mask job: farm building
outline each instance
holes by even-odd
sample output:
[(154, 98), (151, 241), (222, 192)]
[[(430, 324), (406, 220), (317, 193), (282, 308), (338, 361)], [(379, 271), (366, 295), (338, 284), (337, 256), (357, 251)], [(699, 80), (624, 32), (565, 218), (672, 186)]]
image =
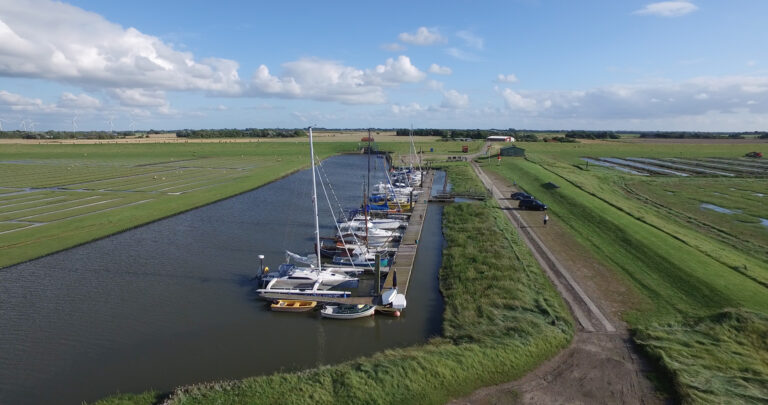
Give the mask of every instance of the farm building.
[(492, 136), (488, 136), (485, 140), (492, 142), (513, 142), (515, 141), (514, 137), (510, 136), (504, 136), (494, 135)]
[(503, 156), (524, 157), (525, 155), (525, 150), (522, 148), (515, 146), (509, 146), (500, 149), (500, 154)]

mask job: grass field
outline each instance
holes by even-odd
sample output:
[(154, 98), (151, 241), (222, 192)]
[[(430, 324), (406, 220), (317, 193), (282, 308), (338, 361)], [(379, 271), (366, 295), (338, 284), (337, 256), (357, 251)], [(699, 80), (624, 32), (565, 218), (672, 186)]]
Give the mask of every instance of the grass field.
[[(25, 142), (4, 144), (0, 152), (0, 268), (52, 253), (247, 191), (309, 165), (307, 138), (240, 142), (229, 140), (214, 140), (210, 142), (197, 142), (147, 143), (124, 142), (114, 143), (40, 144)], [(416, 149), (424, 152), (424, 156), (438, 156), (460, 153), (461, 143), (416, 139)], [(411, 148), (408, 137), (386, 136), (387, 142), (378, 143), (379, 149), (394, 152), (395, 163), (411, 163), (407, 156)], [(353, 152), (359, 150), (360, 142), (338, 142), (341, 138), (327, 137), (335, 142), (317, 142), (316, 153), (321, 159), (340, 152)], [(476, 151), (482, 143), (476, 142), (470, 146)], [(345, 135), (353, 141), (357, 135)]]
[[(590, 166), (588, 171), (578, 159), (583, 156), (702, 157), (737, 157), (754, 147), (741, 145), (640, 145), (615, 142), (595, 144), (526, 144), (528, 158), (504, 158), (500, 167), (493, 163), (487, 166), (547, 203), (552, 216), (565, 225), (578, 240), (601, 261), (617, 271), (624, 281), (645, 298), (624, 314), (638, 341), (674, 379), (674, 385), (680, 398), (691, 403), (751, 402), (750, 398), (768, 393), (768, 366), (752, 368), (749, 375), (742, 373), (736, 362), (725, 360), (734, 346), (763, 358), (767, 355), (765, 340), (732, 337), (734, 329), (727, 321), (734, 308), (759, 315), (739, 317), (742, 327), (750, 330), (764, 328), (764, 314), (768, 314), (768, 266), (765, 253), (768, 242), (768, 228), (758, 223), (756, 218), (765, 218), (766, 208), (758, 194), (766, 194), (765, 179), (679, 178), (644, 177), (621, 174), (615, 170)], [(703, 202), (740, 212), (729, 215), (700, 207)], [(729, 374), (730, 383), (703, 387), (703, 381), (720, 379)], [(698, 356), (691, 347), (697, 343), (710, 349)], [(548, 181), (559, 185), (555, 190), (544, 186)], [(708, 335), (700, 335), (700, 328), (708, 329)]]
[(449, 399), (467, 394), (480, 387), (500, 383), (519, 377), (566, 346), (572, 336), (572, 324), (563, 303), (503, 214), (490, 202), (473, 204), (456, 204), (445, 208), (443, 228), (446, 242), (440, 274), (440, 286), (445, 300), (444, 335), (421, 346), (392, 350), (343, 364), (296, 373), (282, 374), (180, 388), (168, 396), (155, 392), (134, 395), (126, 394), (101, 400), (99, 404), (151, 404), (163, 399), (172, 404), (219, 404), (226, 403), (281, 404), (311, 403), (316, 404), (358, 403), (375, 404), (443, 404)]

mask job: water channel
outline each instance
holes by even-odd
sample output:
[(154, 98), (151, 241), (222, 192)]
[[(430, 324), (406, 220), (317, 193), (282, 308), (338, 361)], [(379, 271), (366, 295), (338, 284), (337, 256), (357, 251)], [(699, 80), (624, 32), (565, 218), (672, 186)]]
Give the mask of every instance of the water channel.
[[(265, 265), (277, 268), (286, 249), (303, 254), (312, 249), (311, 175), (305, 170), (247, 193), (101, 240), (0, 271), (0, 404), (77, 404), (120, 392), (138, 392), (150, 389), (166, 391), (180, 385), (302, 369), (324, 364), (333, 364), (386, 349), (421, 343), (441, 332), (443, 305), (437, 278), (443, 242), (441, 228), (442, 206), (429, 206), (408, 295), (408, 307), (400, 319), (382, 316), (354, 321), (338, 321), (319, 318), (318, 314), (271, 313), (264, 302), (255, 300), (250, 279), (259, 267), (258, 253), (266, 255)], [(344, 207), (359, 206), (367, 161), (364, 156), (348, 155), (325, 159), (323, 167)], [(326, 204), (321, 204), (321, 234), (331, 235), (333, 222)], [(374, 158), (375, 180), (383, 179), (382, 160)]]

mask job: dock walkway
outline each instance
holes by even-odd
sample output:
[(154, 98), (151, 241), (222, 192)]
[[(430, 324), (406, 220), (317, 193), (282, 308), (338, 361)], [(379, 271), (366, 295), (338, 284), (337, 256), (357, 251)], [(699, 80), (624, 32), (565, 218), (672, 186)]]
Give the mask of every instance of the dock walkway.
[(394, 288), (396, 280), (399, 293), (406, 294), (412, 271), (414, 262), (418, 247), (418, 240), (420, 239), (434, 178), (434, 171), (427, 171), (422, 178), (422, 192), (416, 205), (413, 209), (408, 225), (395, 254), (394, 260), (383, 286), (384, 289)]
[[(406, 294), (411, 276), (425, 217), (431, 192), (434, 176), (432, 170), (424, 173), (422, 181), (422, 187), (419, 188), (422, 192), (411, 214), (406, 230), (396, 251), (393, 263), (383, 285), (384, 290), (395, 286), (395, 281), (399, 293)], [(294, 295), (275, 293), (269, 293), (261, 296), (268, 300), (293, 299), (301, 299), (329, 303), (350, 304), (354, 305), (361, 304), (380, 305), (380, 296), (364, 296), (340, 298), (324, 297), (298, 297)]]

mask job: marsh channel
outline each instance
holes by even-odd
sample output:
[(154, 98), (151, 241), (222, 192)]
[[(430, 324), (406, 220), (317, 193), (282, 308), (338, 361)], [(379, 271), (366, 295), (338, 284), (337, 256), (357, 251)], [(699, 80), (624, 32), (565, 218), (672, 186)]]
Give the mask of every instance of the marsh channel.
[[(443, 243), (441, 228), (442, 206), (430, 205), (408, 293), (408, 307), (400, 318), (383, 316), (351, 321), (321, 319), (317, 313), (272, 313), (265, 302), (256, 299), (252, 278), (260, 267), (258, 254), (265, 255), (264, 265), (276, 268), (284, 259), (284, 250), (305, 254), (312, 250), (313, 228), (310, 170), (302, 170), (258, 189), (122, 233), (0, 271), (0, 404), (77, 404), (122, 392), (167, 391), (181, 385), (291, 371), (341, 362), (387, 349), (423, 343), (441, 333), (443, 302), (439, 292), (438, 279)], [(343, 207), (359, 207), (368, 161), (364, 155), (340, 155), (324, 160), (321, 178), (328, 178)], [(334, 228), (331, 212), (319, 187), (321, 234), (332, 235)], [(372, 185), (385, 178), (382, 159), (372, 159)], [(373, 286), (373, 279), (362, 280), (355, 293), (365, 296)]]

